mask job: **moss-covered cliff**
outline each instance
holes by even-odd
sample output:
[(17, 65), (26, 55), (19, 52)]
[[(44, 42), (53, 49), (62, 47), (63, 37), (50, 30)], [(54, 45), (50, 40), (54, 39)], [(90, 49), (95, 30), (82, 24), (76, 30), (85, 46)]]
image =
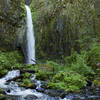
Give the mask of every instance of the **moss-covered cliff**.
[(0, 0), (0, 47), (3, 47), (12, 49), (16, 47), (16, 44), (17, 46), (20, 42), (19, 40), (22, 40), (20, 39), (18, 40), (18, 37), (20, 33), (20, 37), (22, 33), (23, 35), (25, 30), (24, 28), (25, 22), (24, 16), (25, 16), (24, 4), (24, 0)]
[(93, 0), (53, 0), (33, 0), (31, 6), (32, 6), (35, 18), (34, 22), (35, 26), (36, 40), (36, 49), (37, 53), (36, 54), (40, 57), (53, 55), (54, 56), (70, 55), (73, 49), (74, 50), (79, 52), (81, 50), (79, 49), (87, 50), (91, 49), (92, 46), (94, 42), (96, 42), (99, 40), (95, 37), (99, 37), (100, 27), (99, 22), (98, 24), (99, 20), (97, 17), (96, 10), (94, 7), (95, 3)]

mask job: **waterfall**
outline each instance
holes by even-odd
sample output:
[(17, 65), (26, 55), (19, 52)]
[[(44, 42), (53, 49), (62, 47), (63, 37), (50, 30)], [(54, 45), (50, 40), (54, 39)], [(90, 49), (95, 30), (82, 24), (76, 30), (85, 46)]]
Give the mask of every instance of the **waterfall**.
[(27, 13), (27, 64), (35, 64), (35, 43), (34, 32), (32, 20), (31, 10), (30, 10), (29, 6), (25, 5)]

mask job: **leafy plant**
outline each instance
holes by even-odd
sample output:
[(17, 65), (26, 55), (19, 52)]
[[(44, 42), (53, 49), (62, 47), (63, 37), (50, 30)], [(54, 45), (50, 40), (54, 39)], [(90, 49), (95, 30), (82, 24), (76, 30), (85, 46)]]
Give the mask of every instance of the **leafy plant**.
[(18, 51), (8, 52), (4, 52), (0, 51), (0, 69), (1, 73), (0, 74), (0, 78), (3, 74), (4, 76), (8, 71), (9, 70), (15, 69), (19, 69), (23, 66), (22, 65), (21, 63), (23, 62), (23, 57)]
[(47, 87), (55, 89), (62, 89), (68, 92), (70, 91), (74, 91), (79, 92), (82, 87), (86, 86), (87, 83), (84, 77), (81, 75), (75, 72), (71, 72), (67, 73), (65, 72), (59, 72), (59, 73), (55, 75), (51, 81), (51, 82), (48, 83)]

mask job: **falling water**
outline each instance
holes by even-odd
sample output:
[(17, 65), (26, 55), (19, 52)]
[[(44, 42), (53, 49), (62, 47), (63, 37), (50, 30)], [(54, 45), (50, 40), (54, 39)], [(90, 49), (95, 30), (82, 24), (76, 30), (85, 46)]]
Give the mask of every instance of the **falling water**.
[(35, 64), (35, 43), (34, 32), (32, 20), (31, 10), (30, 10), (29, 6), (25, 5), (27, 13), (27, 63), (30, 64)]

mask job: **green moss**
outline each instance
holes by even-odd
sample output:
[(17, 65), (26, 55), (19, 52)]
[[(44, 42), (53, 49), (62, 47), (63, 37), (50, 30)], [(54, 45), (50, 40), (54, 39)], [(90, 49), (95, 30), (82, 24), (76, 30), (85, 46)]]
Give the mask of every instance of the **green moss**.
[(93, 81), (95, 86), (100, 88), (100, 78), (98, 79), (96, 81), (96, 79)]
[(0, 97), (1, 95), (1, 100), (5, 100), (6, 99), (6, 95), (5, 94), (1, 94)]

